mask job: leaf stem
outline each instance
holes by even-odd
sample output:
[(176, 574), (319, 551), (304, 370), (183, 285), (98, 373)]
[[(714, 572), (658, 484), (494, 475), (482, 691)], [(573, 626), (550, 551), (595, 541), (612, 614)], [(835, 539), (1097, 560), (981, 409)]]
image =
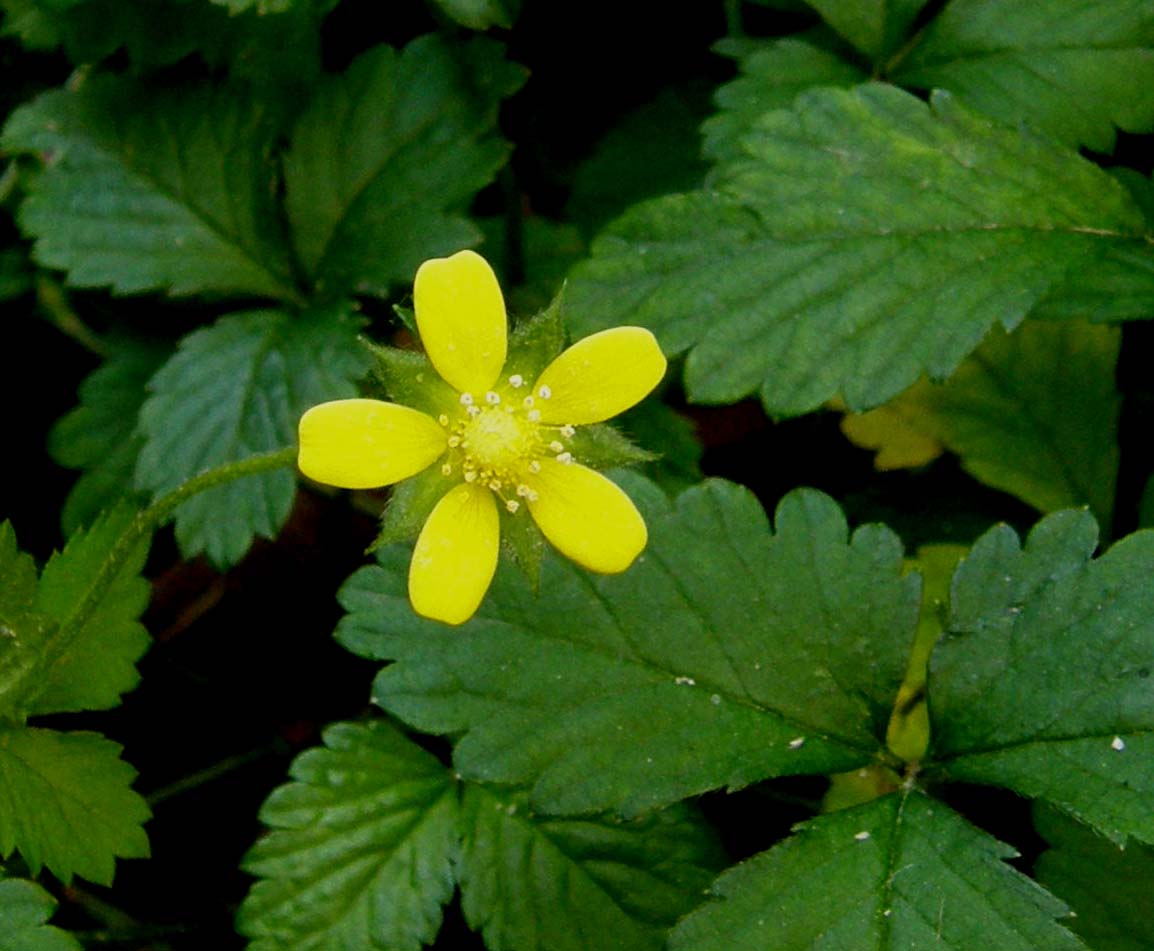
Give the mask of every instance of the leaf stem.
[(36, 674), (49, 668), (68, 651), (119, 575), (125, 563), (145, 536), (149, 535), (167, 521), (180, 505), (199, 493), (234, 480), (287, 467), (294, 464), (297, 452), (295, 446), (225, 464), (198, 474), (162, 497), (136, 515), (111, 547), (85, 595), (71, 615), (67, 617), (47, 640), (35, 663), (28, 670), (27, 681), (33, 685), (24, 699), (26, 704), (38, 694), (37, 682), (44, 684), (48, 678), (37, 678)]

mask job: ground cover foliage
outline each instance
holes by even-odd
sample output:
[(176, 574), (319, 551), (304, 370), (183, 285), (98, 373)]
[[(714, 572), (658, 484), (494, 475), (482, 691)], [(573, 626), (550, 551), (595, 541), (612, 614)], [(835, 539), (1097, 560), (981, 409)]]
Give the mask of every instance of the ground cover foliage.
[[(1154, 334), (1154, 10), (1146, 0), (716, 0), (674, 17), (666, 6), (499, 0), (414, 0), (382, 9), (356, 0), (0, 0), (0, 52), (6, 71), (0, 139), (0, 347), (9, 430), (0, 528), (0, 950), (125, 949), (635, 951), (1142, 949), (1154, 944), (1154, 450)], [(599, 576), (517, 536), (475, 616), (453, 627), (414, 614), (406, 590), (420, 489), (334, 491), (295, 472), (297, 421), (315, 403), (380, 392), (418, 364), (412, 278), (423, 261), (473, 247), (497, 269), (521, 345), (548, 349), (617, 325), (647, 327), (671, 362), (661, 390), (616, 422), (644, 453), (600, 428), (578, 445), (586, 461), (636, 460), (611, 474), (645, 516), (649, 544), (627, 572)]]

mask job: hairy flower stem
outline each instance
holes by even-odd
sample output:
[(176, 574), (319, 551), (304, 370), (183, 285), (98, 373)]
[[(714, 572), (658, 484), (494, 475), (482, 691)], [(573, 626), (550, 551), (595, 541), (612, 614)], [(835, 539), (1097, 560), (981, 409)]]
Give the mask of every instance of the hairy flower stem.
[[(47, 678), (37, 678), (37, 672), (49, 670), (71, 647), (121, 571), (125, 563), (143, 539), (165, 523), (179, 506), (201, 492), (238, 479), (295, 465), (297, 448), (290, 447), (226, 464), (198, 474), (162, 497), (137, 514), (109, 550), (83, 599), (72, 614), (51, 635), (26, 677), (32, 683), (45, 682)], [(35, 698), (34, 690), (28, 699)]]

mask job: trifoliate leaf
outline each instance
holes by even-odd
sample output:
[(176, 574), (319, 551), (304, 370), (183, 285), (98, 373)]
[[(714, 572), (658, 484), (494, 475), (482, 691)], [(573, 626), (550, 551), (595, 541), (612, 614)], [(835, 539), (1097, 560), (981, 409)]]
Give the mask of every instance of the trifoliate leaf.
[(1104, 153), (1114, 150), (1115, 126), (1129, 132), (1154, 131), (1154, 11), (1145, 0), (1042, 0), (1026, 4), (1011, 0), (954, 0), (933, 20), (910, 54), (889, 77), (893, 82), (922, 89), (944, 88), (986, 114), (1012, 124), (1024, 121), (1043, 129), (1073, 147), (1084, 146)]
[(511, 28), (521, 6), (521, 0), (432, 0), (450, 19), (472, 30), (485, 30), (494, 26)]
[(1117, 841), (1132, 835), (1151, 843), (1154, 836), (1154, 691), (1150, 690), (1154, 661), (1154, 531), (1133, 533), (1091, 561), (1099, 536), (1091, 514), (1069, 510), (1045, 518), (1032, 530), (1023, 549), (1012, 529), (1002, 525), (983, 535), (960, 566), (953, 582), (948, 625), (932, 659), (929, 689), (935, 759), (950, 778), (1006, 786), (1027, 797), (1046, 799)]
[[(594, 243), (592, 260), (578, 266), (569, 285), (567, 311), (579, 334), (620, 323), (640, 323), (655, 331), (668, 355), (688, 350), (685, 382), (692, 401), (729, 403), (758, 389), (769, 411), (783, 416), (811, 411), (839, 391), (854, 411), (878, 404), (913, 383), (923, 371), (938, 379), (949, 374), (997, 321), (1012, 328), (1043, 299), (1053, 308), (1059, 291), (1092, 303), (1097, 267), (1109, 253), (1154, 262), (1144, 238), (1147, 226), (1132, 198), (1116, 180), (1071, 152), (1024, 132), (995, 126), (939, 93), (929, 105), (890, 87), (877, 84), (846, 91), (823, 89), (801, 95), (793, 109), (768, 113), (743, 143), (749, 158), (720, 165), (714, 190), (656, 199), (626, 214)], [(1144, 272), (1129, 268), (1133, 284), (1120, 302), (1103, 298), (1101, 315), (1147, 317), (1154, 302), (1154, 263)]]
[(893, 456), (891, 438), (862, 440), (860, 430), (878, 416), (901, 418), (907, 430), (959, 454), (964, 469), (983, 483), (1007, 491), (1043, 512), (1088, 503), (1102, 524), (1110, 524), (1119, 459), (1117, 433), (1120, 399), (1114, 380), (1121, 335), (1117, 328), (1076, 322), (1028, 321), (1010, 335), (997, 328), (943, 386), (922, 381), (883, 407), (843, 421), (843, 428), (854, 442), (880, 449), (879, 466), (885, 452)]
[(773, 109), (789, 107), (800, 93), (817, 86), (850, 87), (869, 78), (865, 72), (833, 51), (797, 38), (785, 38), (753, 44), (747, 42), (722, 41), (714, 48), (726, 54), (739, 52), (740, 76), (716, 90), (715, 101), (720, 111), (702, 124), (703, 155), (715, 161), (742, 156), (741, 141), (764, 113)]
[(149, 852), (148, 841), (141, 824), (151, 815), (145, 802), (130, 787), (137, 773), (120, 758), (121, 746), (93, 733), (66, 733), (26, 727), (0, 727), (0, 856), (6, 857), (17, 849), (35, 875), (44, 867), (67, 884), (75, 874), (99, 884), (111, 884), (116, 858), (145, 858)]
[(1154, 946), (1154, 849), (1132, 843), (1122, 848), (1074, 821), (1050, 809), (1036, 809), (1035, 826), (1051, 847), (1039, 857), (1034, 869), (1037, 879), (1055, 894), (1070, 904), (1076, 915), (1067, 925), (1086, 940), (1095, 951), (1145, 951)]
[(54, 90), (15, 111), (5, 127), (1, 144), (8, 150), (40, 153), (48, 166), (35, 180), (19, 214), (22, 227), (36, 239), (34, 254), (41, 265), (66, 270), (70, 284), (83, 287), (109, 286), (118, 294), (160, 290), (179, 295), (209, 291), (295, 298), (273, 200), (275, 173), (269, 155), (275, 130), (259, 107), (219, 88), (200, 86), (169, 90), (109, 77), (95, 77), (75, 91)]
[(133, 496), (133, 473), (143, 440), (136, 431), (139, 412), (145, 397), (145, 385), (169, 354), (167, 348), (126, 337), (111, 344), (107, 361), (82, 382), (78, 392), (80, 405), (61, 418), (49, 433), (48, 448), (55, 461), (65, 467), (85, 470), (69, 493), (61, 517), (65, 533), (70, 534), (93, 520), (99, 512)]
[(970, 951), (981, 946), (1006, 951), (1076, 951), (1086, 946), (1054, 920), (1067, 914), (1064, 904), (1004, 862), (1016, 852), (968, 823), (948, 807), (916, 792), (892, 794), (859, 807), (828, 814), (805, 823), (792, 838), (723, 874), (711, 889), (716, 899), (685, 919), (671, 934), (670, 951), (731, 951), (735, 949), (799, 951), (821, 948), (861, 951)]
[[(7, 523), (0, 527), (0, 623), (0, 712), (17, 722), (31, 715), (109, 708), (119, 704), (121, 695), (135, 687), (139, 678), (134, 665), (149, 646), (148, 633), (137, 620), (149, 601), (149, 586), (139, 575), (148, 546), (145, 538), (124, 553), (116, 575), (97, 595), (93, 593), (109, 553), (135, 514), (124, 508), (107, 514), (86, 531), (75, 533), (64, 550), (49, 561), (38, 583), (32, 559), (16, 550), (14, 537)], [(82, 604), (86, 615), (77, 620)]]
[(876, 62), (902, 44), (908, 30), (928, 0), (836, 0), (808, 0), (809, 4), (819, 11), (825, 21), (858, 50)]
[(665, 90), (650, 102), (628, 114), (598, 142), (592, 155), (577, 168), (565, 216), (579, 223), (586, 235), (591, 235), (638, 201), (659, 195), (701, 187), (707, 168), (699, 157), (697, 129), (708, 110), (708, 97), (692, 86)]
[(44, 889), (30, 881), (0, 877), (0, 951), (82, 951), (81, 946), (71, 935), (47, 923), (56, 907), (56, 901)]
[(496, 135), (496, 113), (500, 100), (521, 85), (523, 70), (503, 59), (503, 47), (480, 38), (458, 49), (436, 35), (416, 40), (400, 52), (382, 45), (359, 57), (345, 73), (322, 82), (294, 130), (285, 162), (286, 200), (299, 258), (311, 282), (326, 296), (354, 290), (384, 294), (393, 283), (408, 282), (421, 261), (478, 243), (481, 234), (462, 214), (476, 192), (489, 183), (508, 155), (508, 146)]
[(296, 759), (290, 771), (295, 781), (276, 790), (261, 808), (261, 819), (274, 829), (254, 846), (244, 860), (245, 870), (259, 877), (240, 910), (237, 928), (251, 940), (249, 951), (326, 951), (343, 948), (383, 951), (416, 951), (433, 940), (441, 924), (441, 908), (454, 891), (453, 864), (458, 847), (458, 801), (455, 783), (443, 765), (384, 721), (336, 724), (325, 731), (323, 748), (311, 750)]
[[(307, 408), (323, 401), (355, 396), (353, 381), (367, 369), (368, 355), (356, 342), (354, 322), (338, 311), (293, 316), (273, 310), (227, 316), (214, 325), (190, 334), (148, 385), (151, 392), (141, 411), (140, 428), (146, 439), (136, 469), (136, 485), (157, 494), (172, 489), (203, 470), (294, 444), (299, 417)], [(288, 517), (296, 479), (286, 470), (236, 480), (201, 493), (177, 509), (176, 536), (187, 557), (203, 552), (218, 566), (235, 563), (247, 550), (254, 536), (274, 537)]]
[(425, 731), (461, 735), (454, 763), (466, 778), (532, 784), (534, 806), (553, 812), (619, 811), (629, 815), (719, 786), (739, 787), (772, 775), (834, 771), (864, 764), (877, 752), (906, 663), (917, 618), (917, 578), (900, 578), (901, 552), (896, 536), (880, 526), (863, 526), (849, 538), (843, 516), (832, 499), (807, 489), (790, 494), (779, 506), (773, 534), (756, 499), (735, 485), (712, 481), (670, 502), (650, 483), (634, 478), (620, 480), (647, 517), (649, 548), (624, 575), (596, 577), (554, 557), (546, 559), (537, 596), (515, 575), (501, 569), (487, 600), (466, 628), (451, 628), (414, 616), (405, 597), (408, 550), (383, 549), (377, 566), (360, 570), (345, 586), (340, 597), (349, 614), (337, 630), (342, 643), (359, 654), (398, 660), (379, 675), (374, 692), (381, 705)]
[(661, 951), (667, 929), (696, 904), (719, 864), (719, 849), (704, 825), (690, 810), (677, 807), (629, 822), (606, 817), (554, 818), (532, 814), (522, 796), (470, 784), (463, 798), (464, 839), (459, 871), (463, 910), (469, 926), (482, 932), (489, 951)]

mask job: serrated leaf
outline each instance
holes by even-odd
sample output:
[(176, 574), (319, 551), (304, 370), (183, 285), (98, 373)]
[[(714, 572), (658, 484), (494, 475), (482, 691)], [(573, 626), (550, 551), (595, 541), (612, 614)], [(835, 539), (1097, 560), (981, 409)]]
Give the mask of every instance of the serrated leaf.
[(433, 940), (440, 925), (442, 907), (455, 888), (452, 866), (458, 847), (458, 803), (455, 782), (442, 764), (384, 721), (336, 724), (324, 731), (325, 747), (308, 751), (296, 759), (290, 771), (295, 781), (274, 791), (261, 810), (261, 820), (274, 828), (250, 850), (244, 861), (245, 870), (260, 877), (239, 911), (238, 930), (251, 939), (249, 951), (329, 951), (335, 947), (383, 951), (415, 951)]
[(1, 143), (8, 150), (41, 154), (47, 167), (35, 180), (18, 216), (23, 229), (37, 240), (33, 251), (40, 264), (67, 271), (70, 284), (82, 287), (109, 287), (122, 294), (159, 290), (178, 295), (213, 292), (296, 298), (273, 202), (275, 172), (269, 157), (275, 131), (267, 111), (227, 90), (203, 85), (171, 90), (104, 76), (89, 79), (77, 91), (54, 90), (15, 111), (5, 127)]
[(689, 350), (685, 378), (689, 397), (697, 402), (731, 402), (759, 389), (766, 407), (777, 416), (808, 412), (839, 392), (854, 411), (876, 405), (910, 385), (923, 371), (938, 379), (949, 374), (997, 321), (1010, 329), (1043, 300), (1053, 309), (1068, 292), (1087, 305), (1101, 298), (1102, 309), (1082, 316), (1147, 317), (1154, 302), (1154, 267), (1127, 270), (1133, 284), (1120, 302), (1092, 296), (1097, 267), (1111, 254), (1151, 261), (1145, 220), (1126, 190), (1108, 175), (1073, 153), (1024, 132), (995, 126), (939, 93), (929, 106), (891, 87), (876, 84), (847, 91), (820, 89), (800, 96), (793, 109), (768, 113), (743, 143), (749, 158), (719, 166), (714, 190), (659, 199), (634, 209), (595, 241), (592, 259), (577, 267), (569, 285), (568, 311), (579, 334), (620, 323), (641, 323), (656, 332), (667, 355)]
[(124, 338), (108, 344), (110, 352), (105, 362), (81, 383), (78, 391), (79, 405), (60, 419), (49, 433), (48, 449), (55, 461), (64, 467), (85, 470), (70, 491), (61, 515), (64, 534), (71, 534), (84, 525), (90, 524), (98, 513), (134, 496), (133, 473), (143, 440), (136, 431), (139, 412), (145, 398), (145, 385), (169, 354), (168, 348), (131, 338)]
[(1036, 860), (1035, 874), (1040, 882), (1069, 904), (1076, 914), (1067, 924), (1097, 951), (1145, 951), (1154, 946), (1154, 850), (1132, 843), (1123, 849), (1087, 828), (1052, 810), (1035, 810), (1035, 826), (1051, 847)]
[(135, 665), (149, 645), (148, 633), (138, 621), (149, 599), (150, 587), (139, 575), (148, 547), (146, 538), (125, 553), (117, 575), (103, 591), (63, 651), (52, 647), (62, 624), (72, 621), (81, 604), (87, 601), (110, 551), (135, 514), (127, 509), (115, 511), (98, 520), (89, 531), (75, 533), (64, 550), (50, 559), (38, 582), (32, 559), (16, 550), (14, 536), (6, 522), (0, 528), (0, 576), (5, 581), (0, 591), (0, 627), (4, 631), (0, 646), (0, 710), (7, 717), (18, 721), (32, 715), (116, 707), (122, 694), (134, 688), (139, 680)]
[(898, 416), (909, 430), (932, 445), (938, 442), (960, 456), (963, 468), (983, 483), (1007, 491), (1043, 512), (1088, 503), (1102, 524), (1110, 525), (1119, 460), (1117, 432), (1121, 399), (1115, 387), (1115, 369), (1122, 336), (1117, 328), (1073, 322), (1028, 321), (1010, 335), (997, 328), (949, 380), (940, 386), (922, 381), (885, 406), (859, 417), (846, 417), (842, 427), (857, 444), (880, 448), (878, 468), (885, 453), (894, 456), (892, 438), (862, 440), (860, 430), (879, 414)]
[(0, 951), (81, 951), (81, 945), (71, 935), (47, 923), (52, 915), (57, 903), (46, 891), (31, 881), (0, 877)]
[(332, 295), (353, 290), (384, 294), (393, 283), (408, 282), (421, 261), (478, 243), (481, 233), (461, 214), (478, 190), (490, 182), (507, 157), (508, 147), (496, 133), (496, 111), (501, 98), (517, 89), (524, 71), (503, 59), (501, 45), (480, 39), (457, 49), (435, 34), (416, 39), (401, 52), (382, 45), (359, 57), (345, 73), (321, 83), (293, 131), (291, 146), (285, 158), (286, 200), (298, 255), (307, 275), (321, 293)]
[(912, 51), (889, 77), (895, 82), (920, 89), (945, 88), (986, 114), (1013, 124), (1026, 120), (1074, 147), (1085, 146), (1104, 153), (1114, 150), (1115, 126), (1129, 132), (1154, 131), (1154, 11), (1146, 0), (1041, 0), (1027, 4), (1011, 0), (954, 0), (934, 19)]
[(786, 38), (752, 44), (748, 42), (721, 41), (716, 49), (723, 53), (738, 53), (740, 76), (717, 89), (714, 98), (719, 111), (700, 126), (704, 138), (702, 149), (704, 156), (715, 161), (736, 158), (742, 156), (741, 141), (764, 113), (774, 109), (789, 107), (800, 93), (817, 86), (849, 87), (868, 79), (866, 73), (833, 50), (796, 38)]
[(1016, 851), (970, 825), (948, 807), (914, 792), (893, 794), (859, 807), (822, 816), (804, 824), (793, 838), (723, 874), (711, 889), (716, 899), (685, 919), (671, 934), (670, 951), (733, 951), (739, 949), (879, 951), (994, 948), (1000, 951), (1075, 951), (1086, 946), (1054, 920), (1068, 913), (1063, 903), (1005, 863)]
[(116, 858), (145, 858), (149, 854), (148, 841), (141, 824), (151, 815), (145, 802), (130, 788), (137, 772), (120, 758), (121, 746), (93, 733), (66, 733), (26, 727), (0, 727), (0, 856), (7, 857), (16, 849), (36, 875), (43, 866), (67, 884), (75, 874), (98, 884), (111, 884)]
[(928, 0), (807, 0), (810, 6), (819, 11), (825, 21), (857, 49), (875, 62), (892, 51), (903, 42), (907, 31)]
[(1016, 534), (1004, 525), (991, 530), (977, 542), (954, 576), (949, 622), (932, 658), (929, 690), (935, 758), (950, 778), (1006, 786), (1028, 797), (1046, 799), (1118, 841), (1129, 835), (1154, 842), (1154, 696), (1150, 679), (1154, 666), (1154, 591), (1149, 583), (1154, 564), (1154, 531), (1132, 534), (1092, 561), (1099, 534), (1091, 514), (1069, 510), (1046, 517), (1031, 532), (1023, 549)]
[(650, 546), (626, 574), (599, 577), (547, 557), (538, 597), (503, 569), (476, 617), (464, 629), (451, 628), (413, 616), (405, 594), (408, 551), (387, 548), (379, 553), (380, 566), (362, 569), (343, 588), (340, 600), (350, 613), (337, 629), (340, 640), (357, 654), (398, 660), (377, 677), (376, 702), (425, 731), (461, 735), (454, 764), (469, 779), (531, 784), (535, 806), (555, 813), (613, 809), (629, 815), (720, 786), (738, 787), (774, 775), (831, 771), (864, 764), (877, 752), (911, 646), (918, 605), (917, 580), (900, 578), (900, 544), (881, 526), (860, 527), (849, 540), (843, 516), (831, 499), (807, 489), (791, 494), (779, 506), (773, 535), (755, 498), (737, 486), (715, 481), (687, 492), (672, 504), (649, 482), (621, 479), (648, 519)]
[(489, 951), (658, 951), (663, 948), (666, 929), (696, 904), (718, 864), (719, 850), (706, 825), (688, 809), (676, 807), (638, 820), (622, 821), (606, 817), (552, 818), (531, 813), (521, 795), (469, 785), (462, 802), (464, 836), (459, 871), (462, 907), (469, 926), (483, 933)]
[[(316, 403), (355, 395), (353, 381), (366, 371), (369, 357), (356, 341), (356, 323), (337, 310), (294, 316), (273, 310), (231, 315), (184, 338), (178, 351), (149, 382), (150, 394), (141, 411), (140, 428), (146, 439), (136, 467), (136, 484), (159, 495), (204, 470), (256, 454), (293, 445), (300, 414)], [(176, 513), (176, 536), (186, 557), (202, 552), (219, 567), (233, 564), (245, 554), (254, 536), (273, 537), (287, 519), (294, 495), (295, 477), (284, 470), (236, 480), (203, 492), (182, 505)]]

